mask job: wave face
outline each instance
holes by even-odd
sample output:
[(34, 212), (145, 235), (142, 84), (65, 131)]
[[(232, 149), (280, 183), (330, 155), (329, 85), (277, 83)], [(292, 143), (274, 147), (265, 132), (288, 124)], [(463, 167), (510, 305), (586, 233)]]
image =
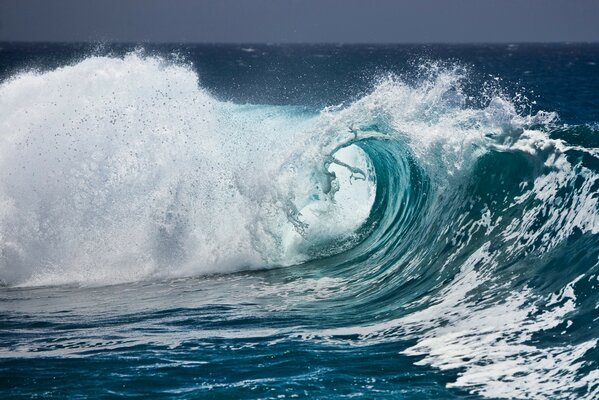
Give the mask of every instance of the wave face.
[[(493, 398), (598, 398), (599, 392), (597, 360), (599, 237), (599, 156), (597, 124), (566, 125), (555, 112), (529, 112), (527, 99), (504, 95), (499, 84), (483, 84), (475, 97), (466, 92), (471, 80), (465, 68), (426, 63), (414, 79), (390, 76), (379, 79), (370, 92), (350, 103), (318, 110), (296, 106), (244, 105), (219, 100), (201, 86), (192, 66), (132, 52), (124, 57), (93, 57), (52, 71), (20, 73), (0, 85), (0, 278), (7, 286), (73, 285), (90, 286), (259, 270), (258, 275), (234, 275), (214, 278), (250, 289), (242, 295), (227, 288), (228, 304), (265, 304), (254, 325), (191, 328), (180, 321), (182, 330), (150, 339), (158, 346), (178, 348), (193, 340), (264, 340), (277, 348), (281, 343), (332, 348), (380, 349), (383, 345), (411, 361), (407, 364), (454, 374), (445, 384), (453, 392)], [(17, 358), (33, 352), (56, 351), (41, 347), (25, 350), (15, 343), (3, 349), (3, 356)], [(282, 311), (292, 313), (303, 322), (268, 319)], [(245, 313), (231, 313), (222, 320), (235, 321)], [(331, 317), (325, 322), (314, 315), (322, 312)]]

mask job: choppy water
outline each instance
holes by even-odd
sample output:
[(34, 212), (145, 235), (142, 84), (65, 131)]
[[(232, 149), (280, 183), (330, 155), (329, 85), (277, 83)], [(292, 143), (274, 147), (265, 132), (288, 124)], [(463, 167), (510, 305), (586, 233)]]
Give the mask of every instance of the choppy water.
[(4, 397), (61, 397), (318, 398), (544, 398), (593, 399), (599, 397), (599, 295), (599, 45), (493, 46), (147, 46), (141, 50), (128, 46), (0, 45), (0, 364), (0, 391)]

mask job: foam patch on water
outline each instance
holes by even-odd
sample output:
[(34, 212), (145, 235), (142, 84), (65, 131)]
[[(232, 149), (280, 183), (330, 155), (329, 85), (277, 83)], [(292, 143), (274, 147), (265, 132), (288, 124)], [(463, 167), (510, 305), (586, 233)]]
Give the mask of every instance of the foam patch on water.
[[(584, 365), (583, 356), (597, 345), (597, 339), (577, 344), (545, 347), (537, 346), (531, 340), (534, 334), (557, 327), (568, 314), (574, 311), (576, 298), (572, 289), (573, 281), (557, 295), (543, 301), (537, 300), (531, 290), (514, 293), (500, 303), (490, 305), (483, 302), (479, 304), (468, 299), (467, 293), (475, 289), (478, 283), (489, 280), (473, 269), (473, 264), (484, 260), (479, 258), (480, 254), (475, 254), (465, 265), (456, 280), (443, 294), (444, 301), (401, 320), (399, 324), (409, 329), (421, 330), (436, 326), (418, 339), (418, 343), (406, 350), (405, 354), (425, 356), (416, 364), (433, 366), (442, 370), (459, 369), (457, 380), (447, 386), (465, 388), (472, 392), (493, 398), (546, 398), (550, 397), (577, 398), (573, 393), (576, 389), (589, 389), (586, 393), (591, 393), (595, 373), (585, 376), (580, 375), (579, 368)], [(547, 307), (540, 313), (539, 306)]]

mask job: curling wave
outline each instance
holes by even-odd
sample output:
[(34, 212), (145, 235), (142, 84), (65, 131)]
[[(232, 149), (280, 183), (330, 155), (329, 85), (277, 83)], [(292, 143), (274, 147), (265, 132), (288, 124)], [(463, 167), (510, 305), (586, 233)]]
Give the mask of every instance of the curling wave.
[(191, 67), (133, 53), (123, 58), (95, 57), (48, 73), (21, 73), (0, 86), (0, 278), (8, 285), (97, 284), (295, 265), (292, 269), (322, 268), (341, 285), (331, 299), (341, 316), (361, 315), (359, 319), (344, 318), (331, 328), (302, 332), (313, 340), (335, 341), (356, 334), (361, 345), (413, 338), (405, 354), (421, 356), (419, 363), (460, 371), (454, 385), (488, 397), (525, 397), (596, 398), (599, 394), (597, 370), (590, 360), (598, 342), (590, 327), (596, 325), (599, 246), (599, 150), (581, 139), (581, 129), (590, 137), (599, 134), (594, 126), (565, 127), (554, 113), (521, 114), (519, 104), (490, 84), (477, 99), (464, 93), (463, 82), (467, 77), (461, 69), (429, 65), (414, 84), (395, 77), (382, 78), (371, 93), (350, 104), (314, 111), (302, 108), (235, 104), (219, 101), (202, 89)]

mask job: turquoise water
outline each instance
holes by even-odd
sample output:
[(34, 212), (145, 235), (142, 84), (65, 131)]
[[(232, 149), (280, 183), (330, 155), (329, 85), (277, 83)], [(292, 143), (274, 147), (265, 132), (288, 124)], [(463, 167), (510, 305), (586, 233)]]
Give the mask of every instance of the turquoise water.
[(112, 46), (2, 44), (0, 54), (0, 388), (5, 398), (181, 397), (186, 398), (550, 398), (593, 399), (599, 396), (598, 350), (599, 186), (599, 46), (591, 45), (391, 46)]

